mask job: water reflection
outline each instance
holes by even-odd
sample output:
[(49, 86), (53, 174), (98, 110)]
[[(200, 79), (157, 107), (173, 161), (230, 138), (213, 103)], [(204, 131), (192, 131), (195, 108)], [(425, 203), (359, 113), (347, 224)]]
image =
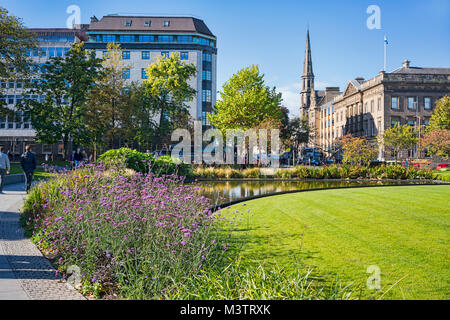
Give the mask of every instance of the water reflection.
[(401, 184), (403, 185), (418, 184), (418, 182), (397, 181), (361, 181), (351, 180), (347, 181), (317, 180), (312, 181), (200, 181), (199, 183), (202, 188), (199, 192), (204, 196), (210, 198), (214, 204), (220, 204), (242, 199), (249, 198), (262, 195), (287, 191), (324, 188), (337, 187), (363, 186), (384, 185), (396, 185)]

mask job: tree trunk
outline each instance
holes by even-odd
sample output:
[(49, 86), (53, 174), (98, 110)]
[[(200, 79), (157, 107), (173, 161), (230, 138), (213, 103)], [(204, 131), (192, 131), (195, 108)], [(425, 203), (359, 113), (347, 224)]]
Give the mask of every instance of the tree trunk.
[(69, 138), (68, 134), (64, 134), (63, 137), (63, 145), (64, 149), (63, 156), (63, 160), (68, 160), (70, 155), (70, 151), (68, 147), (69, 142)]

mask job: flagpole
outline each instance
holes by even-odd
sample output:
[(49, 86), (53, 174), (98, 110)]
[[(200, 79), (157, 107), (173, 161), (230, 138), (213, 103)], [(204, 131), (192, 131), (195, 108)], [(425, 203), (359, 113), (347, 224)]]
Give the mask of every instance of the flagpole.
[(386, 73), (386, 63), (387, 57), (386, 59), (387, 53), (387, 39), (385, 35), (384, 37), (384, 67), (383, 69)]

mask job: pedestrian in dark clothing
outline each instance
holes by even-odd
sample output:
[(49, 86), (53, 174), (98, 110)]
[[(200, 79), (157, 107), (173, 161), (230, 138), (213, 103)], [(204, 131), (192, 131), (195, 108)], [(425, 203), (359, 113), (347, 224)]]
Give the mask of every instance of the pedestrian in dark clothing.
[(80, 148), (78, 148), (76, 154), (75, 152), (73, 159), (74, 157), (74, 164), (75, 168), (76, 168), (81, 165), (81, 163), (83, 160), (83, 155)]
[(33, 177), (35, 169), (36, 169), (36, 155), (32, 152), (31, 151), (31, 147), (32, 146), (28, 145), (25, 148), (25, 152), (21, 157), (21, 166), (24, 171), (25, 177), (26, 189), (27, 193), (28, 193), (31, 187)]

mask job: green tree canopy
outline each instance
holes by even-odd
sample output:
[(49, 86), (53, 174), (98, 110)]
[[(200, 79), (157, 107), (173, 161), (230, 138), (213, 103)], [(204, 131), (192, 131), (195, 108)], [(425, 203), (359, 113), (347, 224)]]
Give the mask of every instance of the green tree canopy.
[(348, 164), (352, 164), (367, 165), (371, 161), (376, 159), (377, 153), (376, 144), (369, 141), (364, 137), (354, 137), (349, 134), (340, 139), (339, 143), (342, 147), (343, 152), (343, 162)]
[(442, 129), (450, 130), (450, 96), (445, 96), (436, 102), (436, 107), (431, 117), (429, 126), (427, 128), (427, 132), (431, 132), (435, 130), (444, 130)]
[(275, 92), (275, 87), (271, 90), (264, 82), (264, 75), (260, 74), (258, 66), (252, 64), (252, 66), (242, 69), (235, 74), (224, 84), (220, 93), (222, 99), (217, 102), (212, 114), (208, 116), (211, 124), (215, 127), (224, 132), (228, 129), (238, 129), (245, 130), (258, 127), (263, 123), (272, 120), (282, 120), (283, 116), (280, 106), (282, 101), (281, 94)]
[(398, 155), (401, 150), (406, 150), (410, 148), (416, 143), (418, 139), (414, 131), (411, 126), (407, 125), (395, 125), (385, 130), (383, 134), (378, 138), (380, 143), (387, 147), (392, 147), (395, 155), (395, 159), (397, 159)]
[(143, 83), (143, 89), (146, 96), (152, 99), (153, 108), (154, 114), (159, 114), (159, 122), (155, 124), (157, 128), (158, 135), (157, 140), (161, 140), (173, 127), (180, 113), (188, 114), (186, 102), (191, 101), (197, 92), (190, 86), (189, 81), (197, 72), (195, 65), (191, 63), (185, 63), (181, 61), (179, 53), (175, 52), (168, 57), (162, 56), (158, 58), (156, 62), (152, 63), (146, 70), (147, 79)]
[(36, 136), (39, 141), (47, 143), (54, 143), (63, 140), (66, 158), (69, 154), (68, 145), (71, 140), (77, 144), (84, 142), (88, 134), (86, 126), (86, 100), (95, 83), (101, 71), (101, 59), (95, 58), (95, 53), (83, 50), (84, 43), (74, 44), (65, 58), (51, 58), (43, 67), (41, 81), (32, 88), (31, 92), (43, 96), (44, 100), (28, 100), (20, 109), (31, 114), (31, 122), (36, 132)]

